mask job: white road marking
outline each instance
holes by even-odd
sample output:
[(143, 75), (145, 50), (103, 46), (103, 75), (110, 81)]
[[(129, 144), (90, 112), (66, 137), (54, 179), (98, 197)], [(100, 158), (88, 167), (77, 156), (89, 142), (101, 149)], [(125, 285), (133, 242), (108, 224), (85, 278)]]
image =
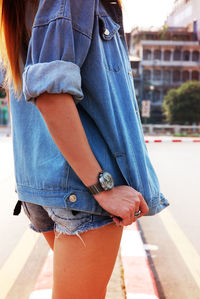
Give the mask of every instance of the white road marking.
[(15, 282), (30, 255), (37, 241), (41, 235), (38, 233), (34, 232), (29, 229), (27, 229), (24, 233), (14, 249), (8, 258), (3, 265), (0, 270), (0, 285), (1, 299), (5, 299)]
[(176, 222), (169, 210), (164, 210), (159, 215), (169, 235), (176, 247), (179, 253), (183, 259), (198, 287), (200, 288), (200, 256), (190, 241), (185, 235)]

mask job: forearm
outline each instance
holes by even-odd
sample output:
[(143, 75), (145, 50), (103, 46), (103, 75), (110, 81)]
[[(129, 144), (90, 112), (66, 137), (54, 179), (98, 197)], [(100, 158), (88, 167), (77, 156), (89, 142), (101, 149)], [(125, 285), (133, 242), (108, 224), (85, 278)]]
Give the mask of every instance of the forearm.
[(84, 184), (88, 186), (92, 185), (96, 183), (98, 174), (102, 170), (92, 151), (89, 144), (83, 127), (74, 101), (70, 95), (66, 94), (48, 94), (46, 93), (39, 96), (36, 102), (36, 104), (41, 113), (42, 114), (47, 126), (52, 137), (57, 146), (65, 158)]

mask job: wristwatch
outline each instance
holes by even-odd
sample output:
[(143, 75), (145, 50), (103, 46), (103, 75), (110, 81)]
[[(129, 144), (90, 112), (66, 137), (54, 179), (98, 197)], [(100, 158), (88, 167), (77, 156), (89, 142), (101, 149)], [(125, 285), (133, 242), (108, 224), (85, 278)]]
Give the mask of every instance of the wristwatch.
[(103, 191), (109, 190), (113, 188), (114, 186), (114, 181), (112, 176), (109, 172), (103, 171), (101, 171), (98, 176), (98, 182), (95, 184), (86, 188), (90, 189), (89, 190), (91, 194), (97, 194)]

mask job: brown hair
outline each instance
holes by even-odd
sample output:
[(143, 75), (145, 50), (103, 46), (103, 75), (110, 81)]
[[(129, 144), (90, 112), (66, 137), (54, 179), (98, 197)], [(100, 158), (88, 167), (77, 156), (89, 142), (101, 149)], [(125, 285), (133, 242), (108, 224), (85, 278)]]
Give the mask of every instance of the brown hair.
[[(21, 68), (25, 61), (26, 54), (27, 50), (28, 42), (30, 35), (26, 27), (25, 20), (25, 6), (26, 0), (0, 0), (0, 53), (3, 65), (6, 71), (6, 76), (5, 80), (4, 85), (9, 85), (13, 80), (14, 90), (19, 94), (22, 88)], [(37, 7), (38, 0), (32, 0)], [(121, 0), (118, 1), (121, 7)]]
[(28, 39), (28, 33), (25, 24), (25, 0), (0, 0), (0, 52), (3, 65), (6, 71), (6, 79), (5, 81), (8, 85), (13, 78), (14, 89), (19, 92), (21, 89), (21, 65), (24, 61), (24, 54), (27, 49)]

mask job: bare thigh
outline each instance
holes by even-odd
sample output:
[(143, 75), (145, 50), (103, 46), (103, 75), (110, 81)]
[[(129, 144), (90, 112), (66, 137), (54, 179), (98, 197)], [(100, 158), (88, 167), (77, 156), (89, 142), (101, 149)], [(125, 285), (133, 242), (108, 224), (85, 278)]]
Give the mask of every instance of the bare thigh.
[(80, 239), (75, 235), (70, 236), (68, 235), (59, 235), (59, 237), (54, 239), (54, 270), (53, 274), (54, 278), (53, 291), (53, 299), (101, 299), (105, 298), (106, 288), (114, 267), (120, 243), (122, 232), (122, 228), (118, 227), (113, 223), (103, 227), (82, 233), (81, 236), (86, 246), (84, 246)]

